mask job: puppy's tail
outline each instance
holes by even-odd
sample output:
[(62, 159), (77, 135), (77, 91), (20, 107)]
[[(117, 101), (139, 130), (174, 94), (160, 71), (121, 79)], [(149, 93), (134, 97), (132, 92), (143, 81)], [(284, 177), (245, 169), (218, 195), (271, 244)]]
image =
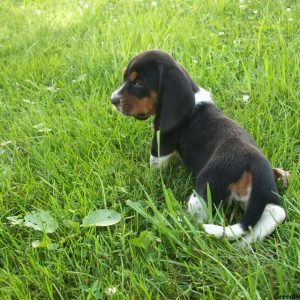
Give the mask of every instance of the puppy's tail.
[(261, 162), (259, 166), (251, 166), (250, 172), (253, 174), (252, 189), (247, 204), (245, 215), (241, 222), (233, 225), (224, 227), (212, 224), (203, 224), (204, 230), (209, 234), (218, 238), (225, 237), (229, 240), (235, 240), (243, 236), (248, 232), (249, 228), (253, 229), (251, 241), (260, 240), (273, 232), (278, 224), (283, 222), (286, 216), (283, 208), (279, 206), (280, 200), (277, 194), (276, 184), (274, 180), (272, 169), (270, 167), (268, 162)]

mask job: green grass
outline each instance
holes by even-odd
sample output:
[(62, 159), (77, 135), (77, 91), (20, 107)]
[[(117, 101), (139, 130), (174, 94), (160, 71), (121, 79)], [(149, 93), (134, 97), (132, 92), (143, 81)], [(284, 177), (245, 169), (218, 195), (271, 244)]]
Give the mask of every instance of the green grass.
[[(272, 299), (279, 295), (300, 295), (299, 211), (300, 93), (299, 81), (300, 47), (300, 7), (298, 1), (212, 1), (86, 1), (12, 1), (2, 0), (0, 6), (0, 210), (0, 299), (105, 299), (107, 288), (116, 287), (115, 299)], [(149, 157), (152, 121), (141, 122), (121, 116), (113, 110), (109, 100), (111, 92), (121, 83), (121, 72), (131, 57), (143, 50), (158, 48), (169, 52), (184, 66), (199, 85), (211, 89), (218, 106), (247, 129), (274, 166), (293, 171), (288, 190), (280, 190), (288, 219), (267, 239), (241, 251), (235, 250), (229, 242), (208, 237), (185, 213), (185, 201), (194, 187), (194, 177), (177, 162), (162, 171), (164, 190), (159, 173), (149, 168)], [(21, 226), (11, 226), (6, 217), (23, 215), (34, 210), (48, 211), (59, 224), (59, 229), (49, 235)], [(107, 228), (84, 228), (78, 226), (89, 211), (101, 208), (113, 209), (122, 214), (122, 222)], [(36, 240), (59, 244), (59, 249), (33, 248), (31, 243)], [(225, 211), (225, 222), (230, 224), (232, 216)], [(249, 101), (243, 101), (243, 95), (249, 95)], [(222, 222), (218, 215), (214, 222)], [(52, 131), (39, 131), (42, 127)]]

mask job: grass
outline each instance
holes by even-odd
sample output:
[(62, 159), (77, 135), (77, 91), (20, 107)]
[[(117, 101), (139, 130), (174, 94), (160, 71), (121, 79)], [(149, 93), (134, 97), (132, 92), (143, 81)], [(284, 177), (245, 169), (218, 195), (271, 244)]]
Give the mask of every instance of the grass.
[[(299, 271), (300, 263), (299, 240), (299, 178), (300, 98), (299, 79), (300, 21), (298, 1), (205, 1), (58, 1), (14, 1), (2, 0), (0, 8), (0, 186), (0, 299), (9, 299), (164, 299), (275, 299), (283, 295), (299, 298)], [(199, 85), (212, 90), (217, 105), (246, 128), (274, 166), (293, 171), (288, 190), (281, 190), (283, 204), (287, 212), (287, 219), (271, 237), (239, 252), (227, 240), (216, 240), (208, 236), (184, 213), (185, 201), (193, 190), (194, 176), (176, 162), (162, 172), (163, 186), (159, 173), (149, 168), (149, 155), (152, 121), (141, 122), (121, 116), (113, 110), (109, 99), (112, 92), (121, 81), (121, 72), (131, 57), (143, 50), (152, 48), (164, 49), (170, 53), (184, 66)], [(35, 210), (47, 211), (60, 225), (54, 233), (45, 234), (22, 226), (11, 226), (6, 217), (22, 215)], [(101, 208), (113, 209), (122, 214), (122, 222), (107, 228), (83, 228), (78, 226), (89, 211)], [(59, 247), (31, 247), (36, 239)], [(225, 223), (233, 222), (225, 209)], [(222, 222), (222, 213), (214, 221)], [(108, 288), (116, 288), (111, 297)]]

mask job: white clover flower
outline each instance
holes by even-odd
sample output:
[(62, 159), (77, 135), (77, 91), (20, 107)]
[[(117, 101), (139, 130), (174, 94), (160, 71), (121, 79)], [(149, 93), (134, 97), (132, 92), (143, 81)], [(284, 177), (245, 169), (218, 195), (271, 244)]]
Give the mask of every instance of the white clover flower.
[(293, 18), (288, 18), (288, 22), (289, 20), (290, 22), (293, 21)]
[(241, 8), (239, 9), (246, 10), (247, 6), (248, 5), (240, 5), (239, 7)]
[(243, 97), (242, 98), (245, 103), (248, 103), (250, 98), (250, 96), (248, 95), (243, 95)]
[(291, 7), (287, 7), (286, 10), (287, 12), (291, 12), (292, 11)]
[(39, 132), (50, 132), (53, 130), (50, 128), (42, 128), (37, 131)]
[(47, 89), (49, 92), (55, 93), (59, 91), (60, 89), (61, 88), (57, 88), (52, 86), (48, 86)]
[(36, 124), (32, 126), (33, 128), (37, 129), (38, 132), (49, 132), (53, 130), (50, 128), (46, 128), (44, 125), (44, 123), (38, 123), (40, 124)]
[(253, 14), (257, 14), (258, 12), (258, 10), (253, 10)]
[(151, 5), (154, 7), (158, 6), (157, 5), (157, 2), (156, 1), (152, 1)]
[(105, 290), (106, 295), (110, 296), (115, 294), (117, 290), (117, 288), (115, 287), (110, 287)]
[(72, 83), (81, 82), (82, 82), (86, 79), (87, 75), (88, 74), (81, 74), (81, 75), (76, 78), (77, 79), (72, 80)]
[(22, 99), (23, 102), (27, 104), (35, 104), (35, 102), (33, 101), (31, 101), (27, 99)]
[(223, 36), (225, 33), (222, 31), (218, 33), (220, 35), (218, 36)]
[(33, 248), (38, 248), (40, 246), (41, 242), (40, 240), (34, 240), (34, 242), (33, 240), (31, 244)]
[(40, 10), (36, 10), (35, 13), (37, 16), (41, 15), (42, 11)]

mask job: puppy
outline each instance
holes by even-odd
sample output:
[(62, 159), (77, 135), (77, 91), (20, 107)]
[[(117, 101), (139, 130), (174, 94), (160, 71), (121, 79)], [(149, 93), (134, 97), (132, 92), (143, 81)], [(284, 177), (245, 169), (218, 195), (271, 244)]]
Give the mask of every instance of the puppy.
[[(184, 164), (197, 175), (197, 179), (195, 191), (188, 200), (188, 212), (195, 217), (198, 222), (205, 223), (207, 219), (207, 189), (209, 185), (213, 203), (217, 207), (223, 199), (224, 202), (236, 201), (241, 205), (245, 212), (242, 220), (237, 224), (225, 227), (212, 224), (203, 224), (204, 230), (209, 234), (218, 238), (225, 237), (230, 240), (234, 240), (244, 236), (244, 242), (249, 243), (263, 239), (274, 231), (277, 225), (283, 222), (286, 215), (284, 210), (281, 206), (272, 169), (267, 159), (257, 147), (255, 143), (246, 131), (217, 108), (209, 92), (197, 86), (184, 69), (168, 54), (159, 50), (149, 50), (141, 53), (132, 59), (123, 73), (124, 82), (111, 96), (112, 104), (123, 114), (141, 120), (154, 116), (154, 136), (152, 142), (150, 161), (151, 166), (164, 165), (175, 152), (179, 154)], [(157, 132), (160, 131), (160, 153), (158, 153)]]

